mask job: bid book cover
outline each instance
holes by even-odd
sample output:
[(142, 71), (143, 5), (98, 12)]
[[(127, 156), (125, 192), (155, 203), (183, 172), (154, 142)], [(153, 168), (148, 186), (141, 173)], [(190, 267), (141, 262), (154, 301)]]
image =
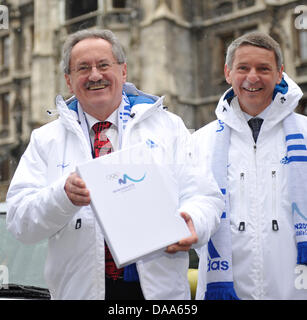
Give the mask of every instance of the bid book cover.
[(161, 164), (163, 149), (151, 141), (133, 146), (89, 161), (77, 166), (77, 172), (85, 182), (91, 197), (91, 206), (96, 216), (117, 267), (121, 268), (160, 250), (164, 250), (167, 246), (191, 235), (186, 223), (178, 211), (179, 204), (177, 183), (166, 164)]

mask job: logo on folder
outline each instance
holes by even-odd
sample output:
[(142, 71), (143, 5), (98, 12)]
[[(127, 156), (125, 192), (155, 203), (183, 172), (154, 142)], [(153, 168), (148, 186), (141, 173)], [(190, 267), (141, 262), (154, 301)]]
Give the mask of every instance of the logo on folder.
[(136, 188), (136, 183), (140, 183), (141, 182), (145, 179), (146, 175), (146, 173), (145, 172), (141, 178), (132, 177), (125, 173), (125, 174), (122, 175), (122, 177), (118, 174), (111, 175), (113, 176), (113, 181), (116, 177), (117, 182), (121, 187), (117, 188), (113, 190), (113, 193), (120, 193), (120, 194), (125, 192), (130, 191)]
[(123, 178), (119, 178), (118, 182), (121, 186), (121, 184), (126, 184), (127, 182), (127, 180), (129, 180), (136, 183), (139, 182), (143, 181), (146, 175), (146, 173), (144, 173), (143, 177), (142, 177), (139, 179), (135, 179), (130, 177), (126, 174), (123, 175)]

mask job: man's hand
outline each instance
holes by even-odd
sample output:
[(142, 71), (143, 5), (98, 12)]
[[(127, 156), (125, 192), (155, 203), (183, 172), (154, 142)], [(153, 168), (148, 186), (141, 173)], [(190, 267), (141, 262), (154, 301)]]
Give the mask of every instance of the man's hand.
[(73, 204), (77, 206), (84, 206), (89, 205), (91, 200), (90, 198), (90, 194), (87, 188), (86, 187), (85, 182), (74, 172), (69, 175), (67, 179), (65, 184), (64, 189), (68, 197)]
[(184, 219), (188, 227), (191, 232), (191, 236), (187, 238), (181, 240), (177, 243), (171, 245), (167, 247), (166, 252), (169, 253), (175, 253), (179, 251), (189, 251), (191, 248), (192, 244), (197, 243), (198, 239), (198, 237), (195, 230), (193, 222), (189, 214), (182, 212), (181, 215)]

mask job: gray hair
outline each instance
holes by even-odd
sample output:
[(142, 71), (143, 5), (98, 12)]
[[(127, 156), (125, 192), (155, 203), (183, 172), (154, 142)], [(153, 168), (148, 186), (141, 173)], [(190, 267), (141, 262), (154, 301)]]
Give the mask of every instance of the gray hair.
[(232, 42), (229, 46), (227, 50), (226, 59), (226, 63), (229, 69), (232, 69), (235, 53), (238, 48), (245, 45), (250, 45), (266, 49), (274, 52), (277, 66), (278, 70), (282, 67), (283, 59), (281, 50), (280, 46), (273, 38), (266, 34), (261, 32), (252, 32), (243, 35)]
[(79, 42), (82, 40), (92, 38), (103, 39), (109, 42), (112, 46), (112, 52), (115, 58), (120, 65), (126, 62), (126, 59), (124, 51), (119, 41), (116, 37), (112, 31), (105, 29), (106, 30), (93, 29), (89, 30), (85, 29), (76, 32), (68, 36), (63, 46), (62, 61), (62, 67), (65, 74), (70, 74), (70, 61), (72, 48)]

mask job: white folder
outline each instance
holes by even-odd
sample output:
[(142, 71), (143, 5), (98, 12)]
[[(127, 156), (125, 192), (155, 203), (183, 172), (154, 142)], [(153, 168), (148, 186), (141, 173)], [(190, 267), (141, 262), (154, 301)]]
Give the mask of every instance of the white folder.
[(118, 269), (160, 250), (164, 250), (167, 246), (191, 235), (186, 223), (178, 211), (179, 201), (178, 185), (167, 164), (160, 164), (163, 157), (163, 149), (150, 140), (127, 149), (118, 151), (92, 160), (77, 166), (77, 172), (85, 182), (91, 197), (91, 205)]

